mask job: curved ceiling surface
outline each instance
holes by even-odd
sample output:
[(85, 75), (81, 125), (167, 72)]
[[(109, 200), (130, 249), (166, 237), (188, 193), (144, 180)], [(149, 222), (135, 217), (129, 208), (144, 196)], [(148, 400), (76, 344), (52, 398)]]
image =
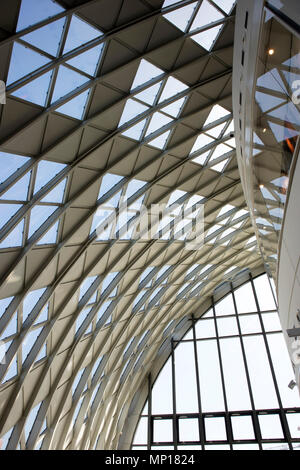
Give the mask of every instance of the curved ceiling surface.
[[(0, 337), (4, 358), (0, 367), (0, 436), (5, 435), (9, 448), (80, 449), (117, 447), (122, 424), (135, 391), (151, 370), (169, 325), (169, 335), (182, 318), (198, 311), (219, 284), (244, 268), (254, 269), (262, 265), (242, 190), (236, 159), (231, 100), (231, 80), (235, 6), (232, 0), (198, 1), (126, 0), (54, 1), (13, 0), (0, 5), (0, 79), (6, 83), (6, 104), (1, 105), (0, 148), (1, 169), (0, 192)], [(203, 214), (193, 209), (204, 206), (204, 243), (190, 250), (186, 227), (192, 228)], [(159, 204), (165, 210), (155, 224), (141, 228), (141, 208), (151, 214)]]

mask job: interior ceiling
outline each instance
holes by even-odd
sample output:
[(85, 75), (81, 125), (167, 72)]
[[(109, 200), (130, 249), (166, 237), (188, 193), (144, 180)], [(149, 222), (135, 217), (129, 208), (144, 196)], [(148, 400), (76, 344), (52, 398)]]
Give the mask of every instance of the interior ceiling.
[[(1, 339), (7, 336), (6, 330), (12, 318), (17, 318), (16, 333), (8, 343), (7, 364), (1, 365), (0, 436), (13, 429), (8, 447), (34, 448), (44, 436), (43, 448), (105, 448), (116, 448), (127, 410), (134, 394), (157, 360), (165, 329), (171, 322), (170, 335), (182, 318), (197, 312), (219, 284), (244, 268), (254, 269), (262, 264), (244, 198), (231, 133), (231, 83), (234, 28), (234, 10), (230, 12), (229, 1), (206, 2), (218, 18), (208, 26), (199, 12), (203, 1), (166, 2), (166, 10), (161, 11), (163, 0), (123, 0), (57, 1), (51, 18), (37, 17), (18, 24), (19, 10), (34, 0), (12, 0), (0, 4), (0, 79), (7, 83), (7, 103), (1, 107), (0, 146), (2, 168), (9, 167), (1, 182), (0, 272), (2, 308), (0, 322)], [(94, 215), (98, 207), (113, 196), (119, 202), (120, 191), (133, 202), (142, 201), (147, 208), (154, 203), (187, 202), (193, 196), (205, 206), (205, 243), (197, 250), (186, 250), (186, 241), (166, 238), (143, 240), (129, 236), (119, 239), (96, 235)], [(191, 38), (221, 24), (221, 29), (210, 49), (199, 45), (204, 35)], [(81, 30), (81, 41), (73, 31), (75, 20), (83, 27), (82, 20), (95, 29)], [(174, 14), (180, 6), (184, 31), (173, 24)], [(38, 409), (38, 418), (28, 436), (28, 429), (32, 409)], [(26, 359), (23, 347), (38, 336)], [(223, 108), (223, 116), (210, 114), (216, 103)], [(53, 27), (41, 33), (37, 42), (34, 32), (46, 27)], [(10, 367), (16, 367), (9, 382), (5, 376)], [(96, 52), (100, 58), (96, 71), (92, 71)], [(165, 106), (174, 104), (164, 114), (154, 115)], [(42, 39), (51, 31), (53, 44)], [(46, 358), (36, 360), (46, 345)], [(55, 20), (64, 25), (58, 40), (59, 23), (53, 26)], [(51, 49), (57, 39), (58, 54)], [(152, 75), (147, 77), (145, 62)], [(36, 89), (44, 91), (36, 98)], [(190, 19), (184, 23), (188, 10)]]

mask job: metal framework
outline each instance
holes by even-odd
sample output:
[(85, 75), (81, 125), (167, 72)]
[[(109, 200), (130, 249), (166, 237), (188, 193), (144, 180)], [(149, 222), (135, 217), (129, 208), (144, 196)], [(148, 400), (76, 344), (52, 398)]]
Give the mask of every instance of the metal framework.
[[(131, 449), (182, 450), (186, 449), (203, 450), (216, 449), (223, 450), (252, 449), (262, 450), (271, 448), (292, 450), (299, 447), (300, 439), (295, 430), (295, 424), (300, 415), (300, 408), (295, 405), (299, 402), (297, 395), (294, 400), (294, 407), (284, 407), (281, 395), (283, 391), (278, 382), (278, 376), (275, 371), (274, 357), (270, 350), (269, 337), (281, 334), (280, 324), (270, 328), (265, 320), (267, 315), (277, 314), (277, 310), (265, 310), (260, 307), (257, 289), (250, 274), (248, 274), (248, 281), (255, 301), (256, 311), (247, 312), (244, 304), (242, 312), (238, 310), (235, 289), (230, 282), (230, 291), (224, 299), (228, 301), (216, 313), (216, 303), (213, 295), (209, 311), (196, 320), (193, 314), (190, 319), (189, 333), (180, 340), (169, 338), (171, 349), (170, 379), (157, 385), (156, 400), (163, 394), (171, 396), (173, 413), (168, 409), (163, 415), (153, 411), (153, 387), (155, 383), (150, 374), (148, 378), (148, 395)], [(247, 385), (251, 409), (237, 409), (228, 403), (228, 396), (233, 393), (228, 386), (228, 374), (232, 373), (225, 366), (222, 346), (226, 340), (238, 339), (243, 372)], [(200, 351), (210, 351), (204, 347), (207, 342), (216, 345), (222, 396), (224, 400), (224, 410), (217, 409), (213, 410), (203, 409), (203, 398), (207, 399), (204, 388), (210, 388), (210, 393), (214, 394), (213, 386), (203, 380), (203, 357), (199, 357)], [(250, 338), (262, 338), (269, 371), (265, 370), (266, 375), (270, 374), (273, 382), (269, 386), (267, 381), (261, 384), (259, 392), (268, 395), (273, 387), (277, 402), (276, 408), (269, 394), (270, 407), (266, 409), (258, 408), (258, 392), (255, 382), (253, 368), (246, 341)], [(189, 344), (193, 346), (184, 357), (184, 361), (190, 371), (194, 371), (195, 383), (194, 387), (197, 398), (197, 412), (183, 412), (182, 408), (178, 411), (178, 400), (176, 395), (179, 381), (191, 388), (190, 373), (185, 375), (185, 371), (176, 367), (181, 351), (176, 355), (176, 347)], [(278, 420), (279, 432), (275, 422), (267, 432), (264, 423), (265, 417)], [(223, 332), (219, 325), (224, 319), (232, 322), (230, 331)], [(245, 421), (234, 427), (234, 422), (240, 419), (248, 421), (245, 433)], [(251, 317), (253, 321), (248, 323), (249, 327), (245, 330), (246, 321), (241, 321)], [(260, 298), (267, 297), (267, 293), (260, 292)], [(217, 423), (211, 430), (208, 426), (213, 422)], [(207, 326), (207, 322), (214, 323), (210, 330)], [(182, 428), (183, 421), (189, 423)], [(157, 439), (157, 434), (165, 438)], [(247, 302), (251, 304), (251, 299), (247, 298)], [(162, 427), (162, 432), (155, 428)], [(259, 360), (264, 360), (262, 354)], [(164, 427), (168, 422), (170, 427)], [(187, 431), (192, 428), (193, 432)], [(199, 344), (202, 348), (198, 349)]]
[[(0, 186), (0, 340), (5, 349), (5, 359), (0, 366), (0, 434), (7, 449), (117, 449), (134, 395), (160, 358), (166, 327), (169, 335), (193, 312), (205, 309), (213, 291), (220, 283), (247, 267), (255, 273), (263, 269), (242, 190), (233, 143), (231, 90), (234, 8), (223, 10), (217, 1), (206, 0), (173, 2), (158, 0), (138, 0), (46, 1), (50, 12), (40, 11), (35, 0), (14, 0), (0, 5), (0, 79), (7, 83), (6, 104), (0, 105), (0, 158), (4, 173)], [(200, 200), (205, 209), (204, 245), (194, 252), (186, 249), (187, 241), (165, 236), (167, 232), (162, 226), (162, 238), (149, 240), (103, 237), (110, 217), (96, 230), (94, 224), (97, 210), (117, 196), (121, 190), (131, 208), (142, 199), (145, 206), (173, 201), (182, 204)], [(54, 37), (63, 21), (56, 53), (48, 51), (42, 36)], [(145, 63), (156, 72), (133, 87), (133, 83)], [(175, 25), (170, 15), (190, 11), (185, 27)], [(199, 25), (199, 14), (206, 7), (215, 15), (207, 23)], [(95, 73), (87, 72), (88, 54), (100, 50), (94, 65)], [(143, 111), (125, 117), (126, 105), (143, 106)], [(26, 22), (26, 15), (35, 4), (37, 14), (33, 24)], [(150, 93), (154, 86), (158, 90), (150, 105), (141, 93)], [(145, 121), (145, 126), (137, 138), (128, 135)], [(62, 70), (74, 78), (74, 82), (61, 80)], [(204, 34), (212, 41), (208, 47), (200, 46)], [(149, 132), (158, 113), (161, 124)], [(79, 44), (74, 23), (82, 27)], [(223, 114), (211, 114), (217, 105)], [(118, 198), (117, 214), (121, 214), (121, 204)], [(132, 218), (128, 228), (135, 226)]]

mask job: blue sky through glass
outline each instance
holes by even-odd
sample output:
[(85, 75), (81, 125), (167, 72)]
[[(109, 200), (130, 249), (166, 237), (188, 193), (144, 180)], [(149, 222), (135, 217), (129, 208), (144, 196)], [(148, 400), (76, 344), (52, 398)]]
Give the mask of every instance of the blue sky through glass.
[(47, 18), (52, 17), (64, 11), (64, 9), (52, 0), (22, 0), (18, 22), (17, 27), (17, 32), (24, 29), (31, 25), (33, 25)]

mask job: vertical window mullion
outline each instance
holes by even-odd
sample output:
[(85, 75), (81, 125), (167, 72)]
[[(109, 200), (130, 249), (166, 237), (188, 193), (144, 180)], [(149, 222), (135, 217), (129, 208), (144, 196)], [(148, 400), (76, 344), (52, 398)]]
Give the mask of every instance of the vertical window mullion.
[(192, 315), (192, 323), (193, 335), (194, 357), (194, 362), (196, 374), (197, 394), (198, 402), (199, 416), (198, 421), (200, 438), (201, 448), (203, 450), (205, 449), (204, 445), (205, 441), (205, 433), (204, 420), (202, 411), (201, 394), (200, 380), (199, 373), (199, 366), (198, 359), (197, 346), (196, 339), (195, 322), (194, 315)]
[(173, 408), (173, 420), (172, 418), (173, 426), (173, 434), (174, 450), (177, 450), (178, 442), (177, 422), (176, 403), (176, 393), (175, 372), (175, 362), (174, 345), (174, 341), (172, 337), (171, 341), (172, 359), (172, 388)]
[(251, 273), (250, 274), (250, 281), (254, 296), (260, 323), (261, 324), (262, 334), (265, 346), (269, 364), (274, 385), (277, 398), (279, 404), (280, 414), (280, 419), (285, 439), (288, 442), (289, 450), (293, 450), (291, 440), (291, 436), (288, 424), (285, 413), (283, 407), (278, 385), (275, 372), (271, 355), (269, 347), (266, 333), (261, 313), (257, 295), (255, 287)]
[(219, 335), (216, 315), (214, 298), (212, 297), (213, 318), (214, 320), (215, 327), (216, 333), (216, 337), (218, 353), (220, 369), (222, 385), (223, 394), (225, 409), (225, 422), (227, 434), (227, 437), (230, 448), (230, 450), (233, 450), (232, 443), (233, 445), (233, 436), (232, 429), (229, 412), (228, 409), (228, 405), (226, 393), (225, 380), (222, 359)]
[(262, 441), (261, 443), (262, 438), (257, 414), (255, 406), (251, 382), (248, 366), (245, 350), (241, 329), (239, 318), (236, 301), (233, 286), (231, 282), (231, 290), (236, 318), (237, 322), (240, 341), (241, 348), (242, 352), (244, 365), (245, 369), (248, 388), (251, 403), (252, 411), (252, 416), (254, 428), (255, 436), (259, 446), (259, 450), (262, 450)]

